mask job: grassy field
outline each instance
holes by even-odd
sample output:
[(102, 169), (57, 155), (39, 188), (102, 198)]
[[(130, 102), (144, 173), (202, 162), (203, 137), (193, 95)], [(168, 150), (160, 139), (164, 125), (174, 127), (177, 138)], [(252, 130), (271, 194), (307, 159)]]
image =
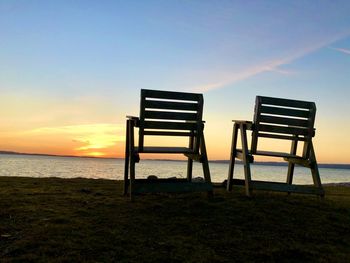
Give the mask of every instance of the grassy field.
[(294, 195), (260, 192), (256, 192), (251, 199), (246, 198), (242, 188), (236, 187), (232, 193), (228, 193), (221, 189), (216, 190), (214, 199), (207, 199), (206, 194), (149, 195), (136, 197), (136, 203), (130, 203), (128, 199), (122, 196), (122, 182), (106, 180), (72, 179), (44, 179), (0, 177), (0, 262), (194, 262), (350, 262), (350, 188), (337, 186), (326, 187), (326, 197), (323, 201), (314, 196)]

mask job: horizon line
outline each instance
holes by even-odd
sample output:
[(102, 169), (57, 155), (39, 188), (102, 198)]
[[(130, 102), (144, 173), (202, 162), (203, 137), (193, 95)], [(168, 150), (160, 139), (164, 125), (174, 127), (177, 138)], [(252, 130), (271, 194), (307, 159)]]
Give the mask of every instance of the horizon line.
[[(0, 154), (15, 155), (26, 155), (56, 157), (60, 157), (79, 158), (83, 158), (104, 159), (115, 159), (117, 160), (122, 159), (126, 159), (123, 157), (111, 157), (93, 156), (89, 156), (67, 155), (54, 154), (36, 153), (25, 153), (12, 151), (8, 151), (0, 150)], [(188, 160), (185, 160), (177, 159), (157, 158), (145, 158), (142, 160), (157, 161), (173, 161), (184, 162)], [(323, 165), (330, 166), (349, 166), (348, 170), (349, 168), (350, 170), (350, 163), (318, 163), (319, 166), (325, 166)], [(286, 164), (286, 162), (280, 161), (256, 161), (255, 164)], [(230, 160), (228, 159), (215, 159), (213, 160), (209, 160), (209, 162), (217, 162), (215, 163), (224, 162), (230, 162)]]

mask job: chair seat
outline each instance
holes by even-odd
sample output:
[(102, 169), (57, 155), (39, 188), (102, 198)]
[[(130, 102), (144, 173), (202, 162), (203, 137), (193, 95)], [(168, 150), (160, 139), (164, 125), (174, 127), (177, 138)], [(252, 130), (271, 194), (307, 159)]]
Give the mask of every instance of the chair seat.
[(143, 150), (141, 151), (140, 152), (139, 147), (135, 147), (135, 152), (142, 153), (160, 153), (179, 154), (186, 154), (195, 153), (192, 149), (185, 147), (143, 147)]
[[(258, 155), (274, 157), (289, 158), (302, 159), (306, 159), (300, 156), (287, 153), (283, 152), (279, 152), (265, 151), (258, 151), (254, 153), (251, 153), (249, 150), (249, 154), (252, 155)], [(242, 149), (237, 149), (237, 152), (242, 153)]]

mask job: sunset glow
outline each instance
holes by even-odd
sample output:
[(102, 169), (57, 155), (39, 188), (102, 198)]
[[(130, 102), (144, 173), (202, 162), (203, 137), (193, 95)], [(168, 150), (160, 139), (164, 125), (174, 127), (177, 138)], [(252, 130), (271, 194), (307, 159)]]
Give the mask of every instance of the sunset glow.
[[(350, 30), (350, 1), (328, 2), (293, 2), (287, 3), (255, 1), (250, 3), (226, 1), (156, 1), (87, 3), (64, 1), (43, 1), (39, 4), (32, 1), (6, 1), (0, 3), (0, 35), (1, 39), (0, 60), (0, 150), (30, 153), (123, 158), (125, 149), (125, 115), (139, 115), (140, 88), (151, 89), (196, 92), (204, 94), (205, 139), (210, 160), (228, 159), (231, 145), (232, 119), (253, 119), (255, 96), (261, 95), (313, 101), (317, 104), (315, 148), (319, 162), (328, 163), (350, 163), (350, 124), (348, 99), (350, 95)], [(149, 145), (187, 145), (187, 142), (154, 137), (148, 140)], [(276, 150), (286, 146), (282, 144), (265, 142), (262, 146)], [(183, 156), (157, 155), (146, 158), (184, 158)]]

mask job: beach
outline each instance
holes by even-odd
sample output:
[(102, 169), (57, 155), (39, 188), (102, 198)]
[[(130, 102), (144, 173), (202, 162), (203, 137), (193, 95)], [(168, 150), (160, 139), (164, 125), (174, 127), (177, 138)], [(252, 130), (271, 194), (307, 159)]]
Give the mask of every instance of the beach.
[(263, 262), (347, 262), (350, 255), (350, 191), (349, 184), (325, 185), (326, 195), (324, 199), (310, 195), (304, 195), (255, 191), (252, 198), (247, 198), (244, 194), (244, 189), (236, 186), (230, 194), (223, 189), (215, 189), (214, 197), (210, 200), (204, 193), (178, 194), (152, 194), (136, 197), (135, 202), (131, 203), (128, 197), (122, 196), (122, 181), (78, 178), (74, 179), (5, 177), (0, 177), (0, 257), (3, 262), (21, 261), (32, 262), (82, 262)]

